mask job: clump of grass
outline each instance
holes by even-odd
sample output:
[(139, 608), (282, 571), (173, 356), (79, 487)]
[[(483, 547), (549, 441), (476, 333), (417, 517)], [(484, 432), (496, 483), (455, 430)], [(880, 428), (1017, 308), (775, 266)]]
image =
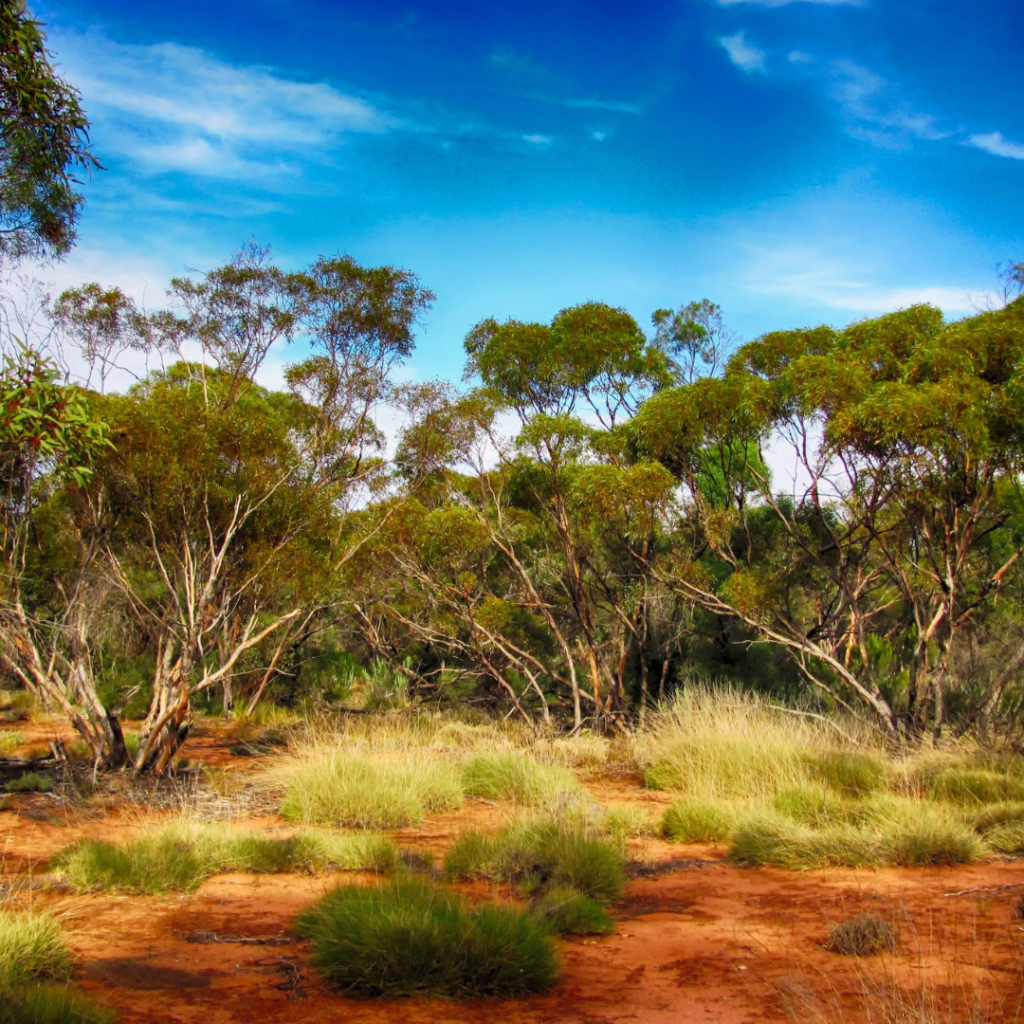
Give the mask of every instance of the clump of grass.
[(3, 788), (9, 793), (26, 793), (30, 792), (43, 793), (52, 791), (53, 783), (51, 779), (38, 773), (30, 771), (22, 774), (19, 778), (8, 781)]
[(543, 764), (522, 753), (501, 752), (478, 754), (467, 761), (462, 770), (462, 784), (466, 794), (487, 799), (510, 799), (526, 805), (539, 805), (551, 799), (560, 792), (573, 792), (579, 788), (574, 776), (564, 768), (555, 765)]
[(892, 923), (876, 916), (861, 915), (842, 922), (831, 929), (829, 937), (823, 948), (842, 955), (864, 957), (895, 950), (897, 936)]
[(658, 821), (642, 808), (632, 805), (619, 805), (608, 808), (601, 817), (600, 821), (602, 826), (622, 844), (627, 838), (652, 837), (660, 831)]
[(823, 828), (833, 825), (854, 823), (860, 819), (863, 813), (863, 806), (855, 801), (844, 797), (832, 789), (820, 785), (809, 784), (780, 790), (772, 800), (772, 807), (780, 813), (810, 827)]
[(308, 825), (345, 825), (376, 829), (395, 828), (419, 823), (427, 811), (445, 810), (462, 804), (463, 792), (458, 772), (448, 761), (414, 758), (401, 762), (380, 763), (334, 751), (307, 759), (290, 770), (287, 791), (281, 806), (281, 814), (289, 820)]
[(828, 866), (866, 866), (884, 862), (884, 853), (875, 837), (849, 825), (839, 824), (818, 831), (787, 818), (764, 815), (752, 817), (739, 825), (730, 842), (729, 857), (733, 862), (748, 866), (771, 865), (796, 870)]
[(571, 887), (557, 886), (550, 889), (538, 900), (533, 909), (535, 917), (553, 933), (563, 935), (571, 934), (580, 935), (607, 934), (613, 931), (615, 926), (614, 920), (601, 903)]
[(419, 882), (406, 881), (381, 887), (343, 886), (333, 890), (299, 918), (298, 931), (313, 942), (313, 961), (332, 985), (351, 995), (389, 997), (419, 995), (458, 997), (516, 995), (547, 990), (556, 980), (560, 969), (549, 933), (528, 914), (508, 908), (488, 907), (472, 910), (459, 896)]
[(905, 866), (953, 865), (972, 862), (985, 853), (984, 845), (977, 835), (957, 814), (945, 807), (910, 798), (885, 797), (877, 799), (867, 806), (868, 817), (866, 827), (876, 833), (887, 863)]
[(622, 854), (613, 842), (591, 833), (583, 824), (543, 818), (513, 822), (491, 839), (471, 830), (457, 838), (445, 857), (444, 868), (448, 877), (464, 879), (486, 877), (523, 884), (536, 889), (558, 886), (567, 886), (598, 900), (609, 901), (619, 897), (625, 885), (625, 872)]
[(705, 842), (724, 842), (730, 837), (736, 825), (736, 814), (729, 805), (695, 798), (688, 798), (676, 802), (665, 811), (662, 821), (662, 832), (665, 838), (672, 842), (688, 843)]
[(974, 819), (973, 826), (976, 832), (985, 834), (1000, 826), (1024, 822), (1024, 802), (1002, 802), (985, 807)]
[(33, 695), (24, 689), (16, 691), (0, 691), (0, 720), (11, 722), (16, 721), (27, 721), (31, 719), (37, 708), (37, 704)]
[(53, 860), (51, 867), (70, 887), (80, 891), (100, 890), (141, 894), (172, 891), (191, 892), (213, 874), (233, 871), (258, 874), (295, 870), (299, 867), (315, 870), (389, 870), (398, 862), (398, 851), (388, 839), (368, 833), (350, 835), (307, 830), (282, 840), (218, 827), (174, 824), (124, 845), (87, 839), (71, 845)]
[(645, 767), (645, 781), (653, 788), (681, 790), (689, 796), (710, 799), (766, 798), (783, 788), (800, 785), (810, 780), (812, 769), (847, 779), (860, 775), (836, 756), (831, 759), (825, 754), (808, 766), (808, 751), (830, 750), (835, 744), (823, 723), (785, 714), (754, 696), (731, 690), (712, 690), (699, 686), (686, 689), (660, 711), (649, 734), (638, 743), (638, 754)]
[(848, 797), (861, 797), (886, 789), (886, 774), (884, 762), (874, 755), (856, 751), (826, 751), (806, 756), (805, 762), (811, 776), (828, 787)]
[(943, 800), (965, 805), (994, 803), (1024, 800), (1024, 781), (999, 772), (961, 767), (951, 767), (940, 771), (932, 777), (928, 785), (928, 795), (934, 800)]
[(61, 935), (59, 927), (53, 919), (39, 914), (17, 914), (0, 910), (0, 988), (13, 988), (39, 978), (64, 980), (70, 977), (72, 966), (71, 955)]
[(996, 826), (985, 833), (984, 839), (986, 844), (995, 852), (1012, 856), (1024, 855), (1024, 821), (1017, 820), (1004, 823)]
[(15, 989), (0, 993), (0, 1024), (113, 1024), (116, 1014), (66, 985), (44, 984)]
[(15, 749), (25, 743), (25, 738), (23, 734), (17, 731), (9, 730), (0, 731), (0, 755), (4, 755), (12, 753)]

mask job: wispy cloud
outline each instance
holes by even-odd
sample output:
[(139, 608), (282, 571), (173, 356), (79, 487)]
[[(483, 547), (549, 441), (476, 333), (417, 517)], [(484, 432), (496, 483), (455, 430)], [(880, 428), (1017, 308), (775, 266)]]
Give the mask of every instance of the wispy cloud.
[(529, 98), (548, 104), (580, 109), (599, 110), (621, 113), (636, 114), (642, 113), (644, 109), (642, 105), (636, 103), (625, 101), (606, 100), (597, 98), (565, 98), (536, 93), (530, 93)]
[(993, 155), (1019, 160), (1024, 160), (1024, 144), (1011, 141), (1007, 139), (998, 130), (985, 134), (973, 134), (966, 140), (966, 144), (983, 150)]
[(53, 34), (55, 46), (104, 137), (104, 147), (130, 156), (156, 170), (177, 170), (205, 176), (235, 178), (280, 171), (289, 154), (336, 145), (347, 134), (382, 134), (401, 126), (401, 120), (362, 96), (344, 92), (327, 83), (296, 81), (267, 68), (235, 66), (203, 50), (171, 43), (143, 45), (117, 43), (97, 33), (82, 34), (63, 32)]
[(726, 51), (731, 61), (744, 72), (759, 72), (763, 73), (767, 70), (765, 64), (766, 52), (746, 42), (745, 33), (741, 28), (735, 35), (719, 37), (719, 43)]
[(949, 137), (954, 132), (938, 127), (936, 116), (916, 111), (906, 103), (893, 98), (886, 80), (851, 60), (843, 59), (832, 64), (830, 93), (838, 103), (847, 121), (848, 130), (854, 135), (888, 148), (898, 148), (905, 145), (910, 138), (933, 141)]

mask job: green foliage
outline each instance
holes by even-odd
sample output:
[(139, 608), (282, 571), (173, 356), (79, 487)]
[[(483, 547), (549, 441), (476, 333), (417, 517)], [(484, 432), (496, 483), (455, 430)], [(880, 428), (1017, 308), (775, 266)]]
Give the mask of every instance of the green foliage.
[(977, 815), (974, 821), (974, 827), (977, 832), (984, 834), (997, 827), (1017, 823), (1024, 823), (1024, 802), (1004, 802), (990, 805), (981, 810)]
[(514, 822), (489, 839), (473, 831), (462, 833), (451, 846), (445, 858), (445, 874), (451, 878), (474, 878), (485, 877), (521, 883), (530, 888), (566, 886), (600, 901), (609, 901), (619, 897), (625, 885), (625, 874), (622, 854), (612, 842), (592, 834), (580, 823), (549, 818), (534, 818)]
[(24, 773), (18, 778), (7, 782), (4, 787), (5, 791), (11, 793), (27, 793), (31, 792), (44, 793), (52, 791), (53, 783), (51, 779), (38, 773), (30, 771)]
[(11, 730), (4, 730), (0, 732), (0, 754), (9, 754), (19, 746), (25, 742), (25, 738), (23, 734), (17, 731)]
[(658, 819), (642, 808), (632, 805), (618, 805), (606, 809), (600, 820), (603, 827), (622, 844), (628, 838), (652, 837), (658, 833), (660, 826)]
[(892, 923), (881, 918), (869, 915), (861, 915), (842, 922), (831, 929), (825, 948), (833, 952), (850, 956), (870, 956), (885, 952), (893, 952), (896, 947), (897, 935)]
[(529, 915), (509, 908), (487, 907), (472, 910), (462, 898), (429, 885), (409, 881), (378, 887), (343, 886), (332, 891), (298, 919), (298, 931), (313, 942), (313, 962), (332, 985), (350, 995), (388, 997), (419, 995), (465, 998), (479, 996), (512, 996), (547, 990), (558, 978), (558, 962), (547, 931)]
[(662, 821), (662, 832), (667, 841), (684, 843), (722, 842), (728, 839), (736, 825), (737, 815), (729, 805), (696, 798), (689, 798), (675, 802), (665, 811)]
[(67, 986), (51, 984), (27, 986), (0, 993), (0, 1024), (114, 1024), (116, 1015), (84, 995)]
[(532, 908), (536, 918), (553, 933), (561, 935), (590, 935), (611, 933), (615, 927), (614, 919), (600, 902), (570, 887), (556, 886), (547, 890)]
[(70, 977), (72, 968), (72, 957), (53, 918), (37, 914), (21, 914), (0, 910), (0, 993), (5, 988), (13, 988), (41, 978), (64, 980)]
[(464, 797), (457, 769), (447, 761), (412, 759), (401, 762), (376, 763), (339, 752), (330, 752), (299, 765), (291, 774), (280, 812), (287, 819), (309, 825), (346, 825), (380, 829), (419, 823), (426, 811), (445, 810), (459, 805)]
[(191, 892), (212, 875), (223, 872), (272, 873), (296, 870), (391, 870), (398, 861), (397, 850), (388, 839), (368, 833), (349, 834), (303, 831), (283, 840), (214, 826), (174, 825), (164, 827), (131, 843), (117, 844), (87, 839), (71, 845), (54, 858), (50, 868), (77, 891), (108, 891), (144, 894), (172, 891)]
[(79, 93), (55, 73), (40, 24), (33, 19), (23, 0), (13, 0), (0, 6), (0, 128), (4, 141), (0, 166), (0, 254), (16, 258), (29, 255), (41, 258), (59, 257), (69, 252), (83, 201), (73, 174), (80, 169), (90, 170), (100, 166), (88, 147), (89, 122), (79, 103)]
[(543, 764), (519, 752), (477, 754), (463, 766), (462, 782), (465, 794), (493, 800), (508, 799), (527, 805), (543, 804), (561, 792), (572, 792), (578, 790), (578, 783), (572, 774), (559, 766)]
[(829, 866), (867, 866), (879, 864), (883, 859), (883, 853), (875, 837), (850, 826), (839, 825), (817, 831), (787, 818), (763, 815), (751, 817), (740, 823), (731, 839), (729, 857), (735, 863), (745, 866), (759, 866), (770, 865), (795, 870)]

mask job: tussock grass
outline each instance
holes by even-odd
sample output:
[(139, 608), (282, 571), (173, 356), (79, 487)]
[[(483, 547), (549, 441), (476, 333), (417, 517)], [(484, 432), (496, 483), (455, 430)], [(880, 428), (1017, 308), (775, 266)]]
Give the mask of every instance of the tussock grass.
[(25, 742), (25, 738), (23, 734), (17, 731), (11, 730), (4, 730), (0, 732), (0, 755), (7, 755), (11, 753)]
[(8, 781), (3, 788), (9, 793), (27, 793), (31, 792), (44, 793), (52, 791), (53, 783), (51, 779), (38, 773), (30, 771), (22, 774), (19, 778)]
[(806, 719), (777, 710), (758, 697), (736, 691), (690, 687), (660, 709), (648, 734), (637, 741), (637, 751), (649, 787), (680, 790), (688, 796), (710, 800), (765, 799), (782, 790), (816, 780), (844, 789), (870, 789), (879, 787), (878, 759), (857, 749), (835, 751), (838, 735), (817, 719)]
[(950, 767), (935, 774), (928, 783), (928, 794), (931, 799), (948, 801), (964, 805), (975, 805), (1024, 800), (1024, 781), (1006, 774), (978, 768)]
[(774, 810), (802, 824), (817, 828), (822, 828), (838, 824), (855, 824), (865, 816), (864, 804), (843, 797), (836, 791), (820, 785), (809, 784), (780, 790), (771, 801)]
[(389, 761), (379, 763), (338, 751), (326, 751), (303, 759), (287, 770), (287, 790), (281, 806), (281, 814), (289, 820), (308, 825), (345, 825), (376, 829), (396, 828), (419, 823), (426, 812), (444, 810), (458, 806), (463, 800), (462, 782), (452, 762), (413, 756), (401, 762)]
[(534, 916), (551, 932), (561, 935), (573, 934), (578, 935), (609, 934), (614, 930), (615, 924), (613, 918), (599, 902), (570, 887), (557, 886), (548, 890), (533, 907)]
[(541, 763), (521, 753), (502, 752), (489, 754), (478, 754), (469, 759), (462, 768), (462, 784), (466, 794), (491, 800), (508, 799), (527, 805), (540, 805), (552, 799), (559, 793), (576, 791), (579, 787), (577, 780), (570, 772), (560, 766)]
[(896, 947), (897, 935), (892, 923), (876, 916), (861, 915), (842, 922), (832, 928), (824, 948), (842, 955), (863, 957), (894, 951)]
[(642, 808), (634, 805), (616, 805), (606, 809), (599, 819), (599, 824), (621, 844), (628, 838), (653, 837), (660, 832), (659, 820)]
[(684, 843), (711, 842), (719, 843), (728, 840), (737, 825), (737, 812), (728, 804), (693, 798), (686, 798), (675, 803), (666, 810), (662, 819), (662, 833), (668, 841)]
[(351, 995), (396, 997), (416, 994), (455, 997), (516, 995), (547, 990), (558, 978), (559, 965), (548, 931), (526, 913), (502, 907), (471, 909), (461, 897), (423, 883), (406, 881), (379, 887), (342, 886), (331, 892), (298, 919), (298, 931), (313, 942), (313, 962), (332, 985)]
[(619, 897), (625, 885), (624, 857), (614, 843), (594, 833), (583, 824), (536, 817), (513, 822), (491, 839), (472, 830), (457, 837), (445, 858), (444, 867), (447, 877), (460, 879), (485, 878), (524, 884), (528, 888), (541, 889), (558, 886), (566, 886), (600, 901), (609, 901)]
[(236, 872), (260, 874), (294, 870), (300, 867), (313, 870), (389, 870), (398, 863), (398, 851), (389, 839), (368, 833), (340, 834), (307, 830), (282, 840), (217, 826), (176, 823), (124, 845), (87, 839), (71, 845), (53, 860), (50, 868), (72, 888), (82, 892), (98, 890), (142, 894), (172, 891), (191, 892), (215, 873)]
[(37, 914), (22, 914), (0, 911), (0, 989), (17, 987), (40, 978), (64, 980), (70, 977), (72, 966), (71, 954), (63, 940), (59, 926), (52, 918)]
[(986, 807), (976, 815), (973, 823), (975, 831), (984, 834), (999, 826), (1022, 822), (1024, 822), (1024, 802), (1001, 802)]
[(985, 846), (976, 834), (955, 814), (946, 808), (907, 798), (882, 797), (860, 808), (856, 824), (849, 820), (815, 828), (777, 812), (754, 815), (739, 825), (732, 837), (729, 855), (734, 862), (750, 866), (771, 865), (794, 869), (834, 866), (900, 865), (905, 866), (948, 865), (972, 862), (985, 852)]
[(0, 993), (0, 1024), (114, 1024), (115, 1014), (84, 995), (67, 986), (51, 984), (29, 986)]

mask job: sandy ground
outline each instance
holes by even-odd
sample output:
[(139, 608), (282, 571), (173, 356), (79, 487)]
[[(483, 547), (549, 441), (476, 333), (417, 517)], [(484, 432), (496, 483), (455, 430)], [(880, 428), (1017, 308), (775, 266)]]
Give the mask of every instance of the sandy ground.
[[(618, 926), (612, 936), (561, 941), (562, 979), (548, 994), (515, 1001), (358, 1001), (327, 990), (308, 961), (309, 949), (288, 932), (296, 915), (340, 880), (377, 884), (373, 876), (222, 875), (208, 881), (194, 895), (155, 897), (79, 896), (44, 890), (37, 883), (49, 855), (82, 836), (127, 838), (165, 815), (107, 802), (72, 809), (43, 794), (10, 798), (0, 817), (0, 880), (14, 905), (43, 907), (60, 916), (76, 955), (78, 985), (117, 1010), (123, 1024), (150, 1022), (366, 1022), (561, 1022), (667, 1024), (797, 1021), (801, 1024), (914, 1021), (923, 1024), (1024, 1020), (1024, 921), (1016, 917), (1016, 903), (1024, 892), (1024, 862), (993, 861), (957, 868), (789, 872), (773, 869), (739, 869), (723, 861), (723, 849), (645, 841), (632, 844), (638, 872), (613, 910)], [(901, 936), (897, 954), (859, 959), (839, 956), (822, 948), (831, 925), (862, 912), (892, 919)], [(393, 834), (400, 845), (438, 857), (460, 828), (497, 828), (509, 809), (471, 800), (461, 809)], [(638, 802), (654, 810), (669, 800), (626, 776), (590, 781), (591, 792), (604, 804)], [(225, 767), (249, 768), (251, 759), (231, 759), (226, 737), (213, 735), (189, 741), (188, 757)], [(466, 890), (471, 898), (508, 898), (506, 893), (479, 886)], [(251, 828), (284, 828), (272, 815), (248, 819)], [(38, 743), (37, 727), (17, 726)]]

